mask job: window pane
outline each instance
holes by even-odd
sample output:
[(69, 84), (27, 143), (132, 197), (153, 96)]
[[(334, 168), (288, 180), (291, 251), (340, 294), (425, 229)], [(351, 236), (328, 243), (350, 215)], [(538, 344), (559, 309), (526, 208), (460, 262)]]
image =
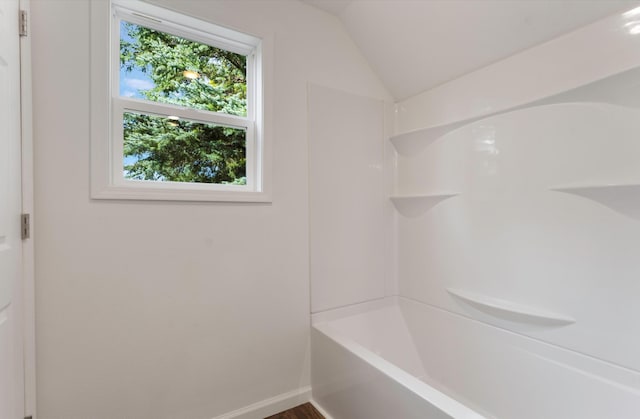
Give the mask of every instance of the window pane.
[(119, 92), (120, 96), (149, 100), (154, 102), (167, 103), (193, 108), (242, 116), (247, 116), (246, 83), (246, 56), (124, 21), (120, 23), (120, 79)]
[(142, 180), (246, 185), (246, 130), (180, 119), (171, 116), (167, 117), (125, 112), (123, 120), (124, 136), (123, 163), (125, 179)]

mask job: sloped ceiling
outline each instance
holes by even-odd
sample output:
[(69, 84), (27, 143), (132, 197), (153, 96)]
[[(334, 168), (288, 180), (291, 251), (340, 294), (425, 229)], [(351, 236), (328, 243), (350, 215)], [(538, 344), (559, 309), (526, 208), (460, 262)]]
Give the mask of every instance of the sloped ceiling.
[(320, 8), (339, 17), (354, 40), (392, 95), (398, 100), (409, 97), (568, 32), (604, 17), (640, 5), (639, 0), (302, 0), (307, 3)]

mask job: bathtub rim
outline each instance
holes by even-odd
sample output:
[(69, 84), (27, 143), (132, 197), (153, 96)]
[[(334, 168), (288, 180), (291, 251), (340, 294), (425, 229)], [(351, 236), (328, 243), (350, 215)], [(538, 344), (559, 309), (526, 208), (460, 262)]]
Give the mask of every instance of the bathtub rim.
[[(312, 324), (312, 328), (337, 344), (382, 374), (405, 388), (454, 419), (492, 419), (492, 417), (483, 415), (460, 402), (454, 398), (431, 386), (378, 355), (362, 345), (345, 336), (331, 327), (332, 322), (348, 316), (336, 314), (330, 316), (331, 320), (318, 320)], [(348, 311), (357, 310), (353, 315), (364, 313), (373, 309), (369, 303), (357, 305), (361, 307), (347, 307)], [(373, 302), (376, 308), (387, 307), (395, 302), (396, 298), (387, 298)]]
[(370, 300), (345, 306), (319, 311), (311, 314), (311, 322), (312, 326), (317, 324), (331, 322), (355, 315), (362, 314), (375, 310), (390, 306), (398, 306), (400, 300), (399, 296), (388, 296), (377, 299)]

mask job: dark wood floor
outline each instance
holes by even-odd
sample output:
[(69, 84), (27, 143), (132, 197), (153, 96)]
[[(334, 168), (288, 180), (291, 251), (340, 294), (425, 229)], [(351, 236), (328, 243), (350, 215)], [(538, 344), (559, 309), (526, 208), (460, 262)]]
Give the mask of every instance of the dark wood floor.
[(325, 419), (314, 407), (311, 403), (306, 403), (276, 414), (264, 419)]

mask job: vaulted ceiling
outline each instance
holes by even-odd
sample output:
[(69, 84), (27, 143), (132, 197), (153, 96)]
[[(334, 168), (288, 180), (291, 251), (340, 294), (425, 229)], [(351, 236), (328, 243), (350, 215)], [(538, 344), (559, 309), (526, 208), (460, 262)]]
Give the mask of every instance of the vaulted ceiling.
[(399, 100), (409, 97), (526, 49), (549, 40), (599, 19), (640, 5), (639, 0), (302, 0), (335, 15), (341, 20), (357, 45), (392, 95)]

